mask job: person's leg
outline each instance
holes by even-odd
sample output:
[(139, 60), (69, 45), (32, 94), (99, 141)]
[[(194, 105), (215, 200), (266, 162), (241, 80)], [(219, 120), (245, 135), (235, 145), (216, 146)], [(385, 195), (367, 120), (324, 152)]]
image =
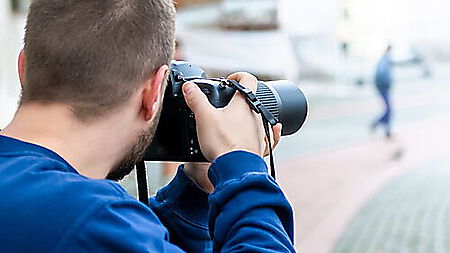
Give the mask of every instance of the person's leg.
[(385, 133), (388, 138), (391, 136), (391, 115), (392, 111), (390, 98), (390, 94), (389, 90), (382, 90), (384, 91), (380, 91), (380, 93), (383, 99), (383, 101), (385, 105), (385, 111), (379, 122), (383, 124), (385, 127)]
[[(386, 117), (386, 108), (385, 110), (381, 116), (376, 118), (372, 124), (371, 127), (373, 131), (380, 125), (385, 125)], [(380, 97), (383, 101), (384, 105), (385, 103), (385, 109), (386, 107), (386, 102), (384, 94), (383, 96), (383, 91), (378, 87), (377, 86), (377, 91)]]

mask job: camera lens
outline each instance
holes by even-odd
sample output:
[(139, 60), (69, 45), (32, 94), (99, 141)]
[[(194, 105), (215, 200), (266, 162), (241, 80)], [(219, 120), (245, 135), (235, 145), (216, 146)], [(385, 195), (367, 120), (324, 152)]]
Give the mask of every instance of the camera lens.
[(288, 81), (283, 80), (279, 81), (263, 82), (258, 82), (258, 85), (256, 95), (261, 102), (279, 121), (283, 125), (282, 132), (282, 136), (294, 134), (301, 128), (306, 120), (308, 113), (308, 103), (306, 97), (299, 87)]

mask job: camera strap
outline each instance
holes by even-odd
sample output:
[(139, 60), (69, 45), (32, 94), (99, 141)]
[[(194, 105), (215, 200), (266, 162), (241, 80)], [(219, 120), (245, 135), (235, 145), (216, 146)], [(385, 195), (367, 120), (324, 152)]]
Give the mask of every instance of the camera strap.
[(239, 93), (243, 95), (248, 103), (252, 109), (254, 111), (262, 116), (262, 121), (264, 128), (266, 137), (268, 141), (269, 151), (269, 155), (271, 172), (271, 176), (276, 179), (275, 165), (274, 161), (270, 130), (270, 126), (272, 127), (276, 125), (278, 121), (268, 109), (263, 105), (252, 91), (252, 90), (248, 88), (243, 86), (238, 82), (234, 80), (228, 80), (227, 84), (232, 87), (236, 89)]
[(147, 174), (146, 170), (145, 161), (141, 161), (136, 164), (136, 180), (138, 193), (138, 197), (139, 201), (143, 203), (144, 205), (149, 206), (148, 185), (147, 178)]

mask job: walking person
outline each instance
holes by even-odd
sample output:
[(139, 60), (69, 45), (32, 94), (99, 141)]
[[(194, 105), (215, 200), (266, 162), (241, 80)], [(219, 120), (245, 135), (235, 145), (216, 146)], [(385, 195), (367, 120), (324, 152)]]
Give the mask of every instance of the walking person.
[(374, 130), (381, 126), (383, 127), (386, 138), (390, 139), (392, 134), (391, 130), (392, 110), (391, 98), (392, 76), (392, 66), (393, 64), (391, 54), (392, 49), (391, 45), (389, 45), (378, 62), (376, 69), (375, 76), (375, 85), (380, 96), (385, 106), (385, 109), (381, 117), (375, 120), (371, 127), (373, 131)]

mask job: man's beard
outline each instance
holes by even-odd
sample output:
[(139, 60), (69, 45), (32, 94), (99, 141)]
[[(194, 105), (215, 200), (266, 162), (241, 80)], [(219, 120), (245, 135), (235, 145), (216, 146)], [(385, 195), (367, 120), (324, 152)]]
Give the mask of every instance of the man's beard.
[(160, 107), (151, 125), (147, 130), (140, 132), (135, 141), (131, 146), (129, 150), (122, 160), (117, 163), (109, 173), (106, 178), (111, 180), (118, 181), (122, 179), (133, 171), (134, 167), (138, 162), (142, 160), (145, 154), (146, 149), (151, 143), (155, 133), (159, 120), (161, 112), (161, 107)]

